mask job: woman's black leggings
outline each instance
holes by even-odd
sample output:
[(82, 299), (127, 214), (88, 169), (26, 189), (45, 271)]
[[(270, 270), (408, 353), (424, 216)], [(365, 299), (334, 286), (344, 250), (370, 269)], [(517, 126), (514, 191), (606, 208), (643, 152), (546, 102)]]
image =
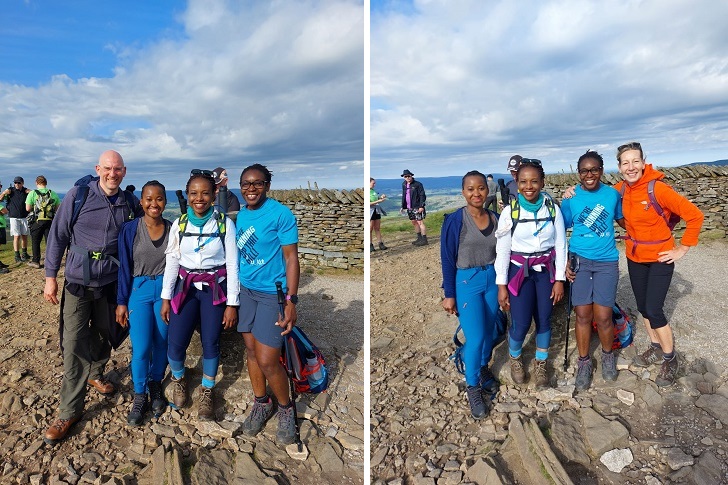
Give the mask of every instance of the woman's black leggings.
[(674, 264), (663, 263), (659, 262), (643, 263), (634, 262), (628, 259), (628, 273), (638, 309), (642, 316), (649, 320), (651, 329), (656, 329), (666, 326), (668, 322), (664, 312), (664, 304), (674, 270)]

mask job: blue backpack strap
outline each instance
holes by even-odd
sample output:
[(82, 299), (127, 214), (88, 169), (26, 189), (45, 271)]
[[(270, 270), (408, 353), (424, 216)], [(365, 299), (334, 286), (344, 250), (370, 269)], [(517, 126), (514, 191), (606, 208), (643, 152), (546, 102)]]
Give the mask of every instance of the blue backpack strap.
[(449, 360), (453, 360), (457, 370), (460, 374), (464, 374), (464, 364), (462, 355), (463, 351), (463, 345), (462, 341), (458, 338), (458, 334), (462, 328), (460, 324), (459, 324), (454, 333), (453, 338), (453, 342), (455, 345), (455, 352), (450, 356)]

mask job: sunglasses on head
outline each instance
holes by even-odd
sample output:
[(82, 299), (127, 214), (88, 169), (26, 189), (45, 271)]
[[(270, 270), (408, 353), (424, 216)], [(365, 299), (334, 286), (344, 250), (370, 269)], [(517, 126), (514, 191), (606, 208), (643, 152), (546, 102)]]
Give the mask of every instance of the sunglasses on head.
[(199, 169), (192, 169), (190, 173), (190, 176), (201, 175), (206, 176), (214, 179), (214, 175), (213, 171), (209, 170)]
[(537, 159), (534, 159), (524, 158), (520, 161), (521, 165), (526, 164), (528, 164), (536, 166), (541, 166), (542, 164), (541, 160)]

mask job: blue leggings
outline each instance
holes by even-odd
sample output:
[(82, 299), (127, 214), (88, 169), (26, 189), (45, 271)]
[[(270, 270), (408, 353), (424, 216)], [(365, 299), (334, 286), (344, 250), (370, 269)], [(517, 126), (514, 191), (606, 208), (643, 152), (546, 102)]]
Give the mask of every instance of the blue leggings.
[[(550, 298), (553, 286), (550, 280), (550, 275), (548, 271), (536, 271), (530, 268), (528, 277), (524, 279), (518, 295), (509, 294), (512, 322), (509, 333), (509, 347), (511, 356), (516, 357), (520, 356), (524, 340), (530, 328), (532, 319), (535, 319), (536, 329), (536, 347), (542, 349), (546, 349), (550, 346), (551, 328), (550, 320), (554, 303)], [(509, 280), (517, 273), (520, 267), (511, 263), (508, 276)], [(537, 350), (537, 359), (546, 360), (546, 355), (540, 355)]]
[(129, 315), (129, 332), (132, 348), (131, 370), (135, 393), (147, 393), (147, 380), (159, 381), (163, 379), (167, 364), (167, 341), (168, 327), (161, 318), (160, 313), (161, 307), (162, 275), (157, 277), (139, 276), (134, 278), (128, 305)]
[(463, 330), (465, 341), (463, 349), (463, 357), (466, 383), (470, 386), (477, 386), (480, 381), (480, 371), (483, 366), (487, 366), (491, 354), (495, 329), (495, 320), (498, 307), (498, 288), (495, 282), (495, 271), (493, 265), (466, 269), (457, 269), (456, 276), (456, 301), (460, 324)]
[[(177, 315), (173, 311), (170, 315), (168, 342), (168, 359), (173, 376), (178, 379), (184, 376), (186, 352), (197, 324), (200, 323), (200, 335), (203, 351), (203, 386), (213, 388), (218, 368), (220, 352), (219, 347), (220, 336), (223, 328), (222, 322), (226, 304), (213, 305), (212, 291), (208, 285), (204, 285), (200, 291), (192, 284)], [(224, 284), (219, 288), (226, 293), (226, 285)]]

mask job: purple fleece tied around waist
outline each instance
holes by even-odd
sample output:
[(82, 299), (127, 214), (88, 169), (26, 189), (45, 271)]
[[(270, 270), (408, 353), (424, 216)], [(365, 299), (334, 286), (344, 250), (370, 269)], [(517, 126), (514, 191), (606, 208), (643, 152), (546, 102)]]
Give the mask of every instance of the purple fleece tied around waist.
[(183, 277), (182, 290), (173, 297), (171, 301), (171, 306), (174, 313), (179, 315), (179, 310), (191, 285), (196, 282), (208, 283), (213, 293), (213, 305), (217, 305), (226, 301), (226, 295), (221, 290), (218, 279), (227, 275), (226, 268), (222, 267), (211, 272), (190, 272), (183, 268), (179, 268), (179, 274)]
[(546, 265), (550, 275), (550, 281), (552, 284), (555, 280), (555, 267), (554, 262), (555, 254), (555, 250), (553, 249), (547, 253), (536, 257), (529, 257), (519, 254), (511, 253), (511, 261), (522, 264), (518, 271), (508, 283), (508, 288), (511, 294), (517, 296), (524, 280), (528, 276), (530, 267), (542, 264)]

